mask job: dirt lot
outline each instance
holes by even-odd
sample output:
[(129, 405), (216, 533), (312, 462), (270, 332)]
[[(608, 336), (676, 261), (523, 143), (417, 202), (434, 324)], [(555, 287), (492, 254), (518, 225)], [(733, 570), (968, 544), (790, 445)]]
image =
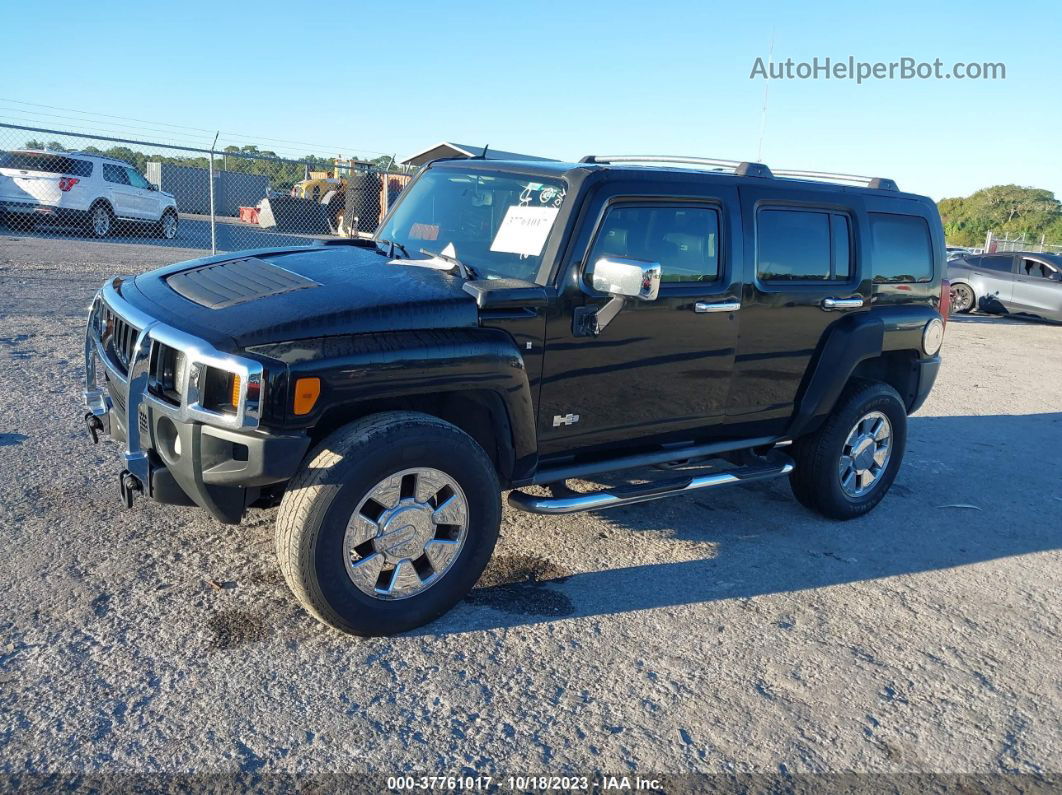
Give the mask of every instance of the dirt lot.
[(893, 491), (871, 516), (842, 525), (803, 511), (783, 480), (590, 515), (554, 518), (507, 513), (496, 558), (473, 596), (440, 621), (409, 636), (358, 640), (327, 630), (298, 610), (272, 559), (272, 512), (258, 512), (241, 528), (221, 526), (201, 512), (143, 504), (129, 513), (117, 503), (118, 450), (114, 445), (90, 446), (80, 422), (82, 320), (92, 292), (109, 274), (142, 270), (183, 256), (172, 248), (0, 237), (0, 530), (4, 551), (0, 569), (0, 773), (151, 771), (442, 773), (827, 772), (1058, 773), (1062, 756), (1062, 488), (1062, 327), (974, 316), (949, 323), (941, 379), (927, 404), (911, 421), (907, 458)]

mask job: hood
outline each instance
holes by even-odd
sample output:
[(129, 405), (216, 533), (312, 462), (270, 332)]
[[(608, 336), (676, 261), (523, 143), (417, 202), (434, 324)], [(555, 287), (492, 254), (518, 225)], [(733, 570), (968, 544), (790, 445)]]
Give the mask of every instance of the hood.
[(220, 348), (230, 340), (237, 347), (317, 337), (419, 329), (445, 329), (477, 326), (478, 316), (475, 300), (462, 290), (462, 279), (448, 272), (410, 265), (388, 264), (388, 260), (371, 249), (342, 245), (244, 252), (184, 262), (137, 276), (130, 290), (127, 282), (122, 289), (123, 297), (160, 321), (207, 339)]

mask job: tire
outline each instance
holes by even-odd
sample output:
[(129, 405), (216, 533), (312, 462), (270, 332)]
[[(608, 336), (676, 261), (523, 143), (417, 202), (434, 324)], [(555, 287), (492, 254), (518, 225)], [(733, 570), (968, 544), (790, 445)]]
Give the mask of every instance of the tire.
[[(794, 441), (792, 450), (795, 466), (789, 478), (792, 491), (802, 505), (829, 518), (847, 520), (864, 515), (877, 505), (889, 490), (899, 469), (905, 451), (907, 419), (906, 408), (895, 388), (881, 382), (853, 381), (841, 395), (834, 410), (817, 431)], [(888, 435), (887, 456), (880, 462), (872, 456), (881, 454), (880, 441), (866, 436), (874, 427), (873, 423), (882, 418)], [(846, 455), (848, 442), (855, 437), (860, 456)], [(860, 473), (857, 463), (871, 463), (866, 475)], [(842, 469), (843, 458), (848, 458), (853, 464)], [(866, 483), (866, 491), (859, 490), (872, 474), (874, 479)], [(842, 484), (842, 476), (847, 476), (846, 484)]]
[[(501, 517), (500, 486), (493, 465), (483, 449), (458, 427), (426, 414), (394, 411), (371, 415), (338, 429), (316, 447), (289, 484), (279, 508), (276, 526), (276, 551), (286, 583), (305, 609), (322, 623), (347, 633), (366, 636), (389, 635), (419, 627), (447, 611), (471, 590), (487, 564), (497, 540)], [(453, 524), (436, 523), (436, 517), (460, 496), (465, 510), (449, 516)], [(428, 546), (447, 555), (428, 560)], [(449, 480), (436, 492), (440, 477)], [(416, 488), (407, 488), (411, 476)], [(416, 550), (429, 537), (421, 553)]]
[(976, 297), (971, 287), (963, 283), (958, 283), (951, 286), (951, 312), (966, 314), (969, 313), (976, 307)]
[(90, 208), (87, 221), (87, 227), (89, 235), (95, 238), (100, 239), (108, 237), (114, 230), (115, 222), (114, 216), (112, 211), (107, 203), (101, 201), (96, 203)]
[(175, 238), (177, 234), (179, 224), (179, 220), (176, 212), (168, 207), (163, 213), (159, 221), (155, 224), (154, 231), (156, 236), (163, 239), (170, 240)]

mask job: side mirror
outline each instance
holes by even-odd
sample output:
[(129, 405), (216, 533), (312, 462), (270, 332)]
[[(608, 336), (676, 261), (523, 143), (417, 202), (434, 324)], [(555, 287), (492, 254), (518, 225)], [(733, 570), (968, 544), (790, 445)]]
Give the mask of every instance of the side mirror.
[(657, 300), (661, 277), (661, 267), (659, 263), (619, 257), (602, 257), (595, 262), (593, 273), (593, 289), (615, 296), (632, 297), (645, 301)]

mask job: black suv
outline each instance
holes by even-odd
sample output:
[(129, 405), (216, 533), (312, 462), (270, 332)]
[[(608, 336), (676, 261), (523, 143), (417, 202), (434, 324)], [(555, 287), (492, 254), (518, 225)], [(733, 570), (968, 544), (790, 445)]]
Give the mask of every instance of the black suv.
[[(475, 584), (497, 543), (503, 489), (512, 508), (552, 515), (626, 505), (730, 483), (787, 475), (798, 501), (827, 517), (844, 520), (869, 512), (891, 487), (905, 451), (906, 417), (920, 406), (935, 380), (947, 308), (943, 231), (932, 200), (900, 192), (890, 180), (770, 170), (763, 164), (693, 159), (590, 156), (577, 163), (438, 160), (418, 174), (372, 238), (214, 256), (107, 282), (92, 304), (86, 338), (88, 428), (94, 439), (103, 431), (125, 444), (121, 492), (128, 506), (138, 493), (174, 505), (198, 505), (223, 522), (238, 523), (248, 507), (279, 504), (275, 544), (291, 591), (317, 619), (349, 633), (386, 635), (422, 625), (456, 604)], [(607, 473), (624, 486), (570, 488)]]

